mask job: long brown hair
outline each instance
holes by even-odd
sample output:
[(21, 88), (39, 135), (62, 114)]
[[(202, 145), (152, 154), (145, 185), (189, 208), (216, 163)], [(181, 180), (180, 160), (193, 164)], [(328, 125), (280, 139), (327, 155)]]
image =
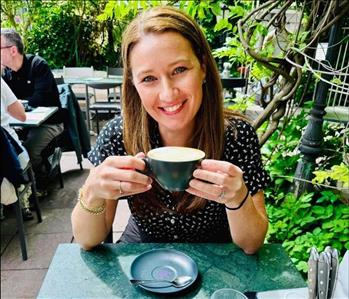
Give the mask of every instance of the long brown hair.
[[(147, 153), (151, 148), (150, 140), (152, 136), (155, 121), (148, 115), (141, 102), (140, 98), (132, 81), (132, 71), (130, 65), (130, 54), (134, 46), (141, 40), (142, 36), (152, 33), (176, 32), (180, 34), (190, 42), (192, 48), (200, 63), (206, 65), (206, 73), (205, 82), (203, 85), (203, 95), (202, 104), (196, 116), (196, 120), (193, 137), (190, 142), (191, 146), (203, 150), (206, 154), (206, 158), (215, 159), (220, 159), (223, 151), (224, 143), (224, 120), (222, 87), (218, 70), (207, 40), (196, 22), (183, 12), (172, 7), (160, 6), (143, 12), (134, 19), (128, 26), (123, 35), (122, 46), (122, 56), (124, 71), (122, 94), (123, 134), (125, 148), (128, 153), (134, 155), (139, 152), (143, 152)], [(200, 198), (196, 198), (196, 200), (188, 200), (189, 194), (179, 194), (177, 209), (189, 212), (203, 206), (207, 200)], [(146, 196), (153, 205), (159, 207), (159, 203), (155, 199), (156, 190), (158, 185), (150, 191), (139, 196), (140, 198)]]

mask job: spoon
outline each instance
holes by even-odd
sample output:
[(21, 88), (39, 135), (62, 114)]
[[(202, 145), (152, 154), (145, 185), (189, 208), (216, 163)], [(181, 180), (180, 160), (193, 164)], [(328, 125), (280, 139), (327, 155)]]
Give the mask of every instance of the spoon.
[(130, 279), (131, 284), (135, 285), (139, 285), (151, 283), (155, 283), (164, 282), (168, 283), (177, 288), (183, 287), (184, 286), (191, 282), (193, 278), (190, 276), (179, 276), (172, 280), (167, 280), (149, 279), (145, 280), (143, 279)]

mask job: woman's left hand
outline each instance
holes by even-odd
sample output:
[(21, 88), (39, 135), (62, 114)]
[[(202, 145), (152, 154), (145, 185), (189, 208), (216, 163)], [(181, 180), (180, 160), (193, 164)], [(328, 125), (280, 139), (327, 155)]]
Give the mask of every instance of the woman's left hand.
[(215, 201), (219, 203), (228, 205), (233, 207), (238, 206), (245, 196), (248, 191), (243, 178), (243, 172), (240, 168), (229, 162), (209, 159), (206, 159), (201, 162), (201, 167), (197, 169), (193, 172), (193, 179), (189, 182), (189, 187), (186, 191), (196, 196)]

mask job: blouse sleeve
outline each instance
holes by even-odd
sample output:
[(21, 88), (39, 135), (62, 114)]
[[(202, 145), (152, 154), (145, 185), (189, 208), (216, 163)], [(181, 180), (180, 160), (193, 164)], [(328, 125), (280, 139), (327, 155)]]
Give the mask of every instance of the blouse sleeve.
[(265, 170), (262, 163), (258, 137), (254, 128), (248, 123), (242, 120), (232, 120), (232, 125), (227, 128), (226, 133), (225, 159), (230, 162), (241, 168), (244, 173), (243, 176), (247, 187), (252, 195), (265, 188), (270, 181), (270, 177)]
[(122, 121), (121, 117), (116, 117), (108, 122), (103, 128), (97, 138), (96, 143), (88, 154), (88, 158), (96, 167), (100, 164), (109, 156), (126, 155), (126, 151), (125, 151), (123, 142), (122, 133)]
[(2, 101), (6, 104), (4, 105), (6, 108), (12, 104), (17, 101), (17, 97), (15, 96), (13, 92), (2, 77), (1, 78), (1, 101)]

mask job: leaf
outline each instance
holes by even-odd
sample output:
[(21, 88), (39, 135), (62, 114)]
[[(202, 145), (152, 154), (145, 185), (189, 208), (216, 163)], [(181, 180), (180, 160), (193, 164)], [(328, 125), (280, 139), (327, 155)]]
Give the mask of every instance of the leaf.
[(315, 214), (322, 215), (325, 213), (325, 208), (320, 206), (313, 206), (312, 210)]
[(245, 15), (245, 11), (243, 7), (238, 5), (233, 6), (229, 7), (230, 13), (229, 12), (229, 17), (236, 17), (234, 16), (243, 17)]
[(231, 29), (232, 27), (232, 23), (231, 25), (227, 19), (220, 19), (216, 24), (214, 27), (214, 30), (215, 32), (220, 31), (224, 29)]
[(222, 10), (220, 6), (220, 2), (215, 2), (217, 3), (211, 3), (211, 9), (214, 14), (214, 15), (218, 16), (222, 14)]

